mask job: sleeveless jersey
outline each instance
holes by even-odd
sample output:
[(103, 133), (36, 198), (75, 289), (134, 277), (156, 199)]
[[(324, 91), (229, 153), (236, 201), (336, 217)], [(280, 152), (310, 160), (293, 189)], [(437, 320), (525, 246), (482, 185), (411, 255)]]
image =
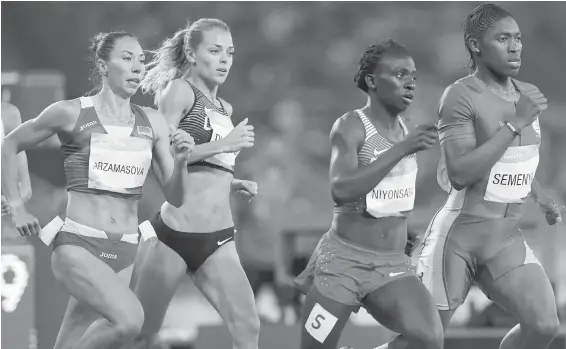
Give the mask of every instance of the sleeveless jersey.
[[(179, 123), (179, 128), (190, 134), (194, 139), (196, 145), (216, 141), (225, 137), (232, 131), (234, 127), (231, 120), (220, 99), (219, 100), (221, 107), (219, 108), (213, 103), (194, 85), (187, 81), (193, 90), (195, 95), (195, 100), (193, 105), (189, 111), (181, 119)], [(188, 165), (191, 166), (207, 166), (234, 174), (233, 170), (238, 152), (233, 153), (221, 153)]]
[[(458, 191), (451, 187), (446, 173), (444, 159), (440, 160), (437, 181), (450, 193), (445, 207), (458, 210), (469, 215), (490, 218), (519, 218), (522, 214), (522, 205), (530, 192), (538, 165), (541, 136), (538, 119), (533, 124), (525, 128), (490, 171), (478, 182)], [(515, 104), (520, 95), (505, 98), (486, 86), (474, 76), (470, 75), (459, 80), (447, 88), (441, 99), (439, 109), (439, 136), (441, 145), (452, 139), (463, 138), (475, 138), (478, 147), (490, 139), (501, 126), (500, 122), (506, 121), (507, 115), (515, 112)], [(530, 85), (513, 79), (514, 84), (520, 89)]]
[(136, 120), (132, 129), (128, 127), (104, 126), (99, 119), (90, 97), (80, 97), (81, 108), (78, 120), (68, 140), (62, 143), (61, 149), (64, 157), (64, 167), (67, 183), (67, 190), (88, 193), (124, 198), (133, 198), (137, 199), (141, 197), (143, 185), (151, 164), (153, 147), (155, 140), (153, 129), (147, 116), (140, 106), (131, 104), (131, 108)]
[[(335, 206), (335, 212), (363, 212), (375, 218), (394, 216), (402, 216), (404, 212), (411, 211), (414, 205), (416, 178), (418, 168), (415, 154), (411, 154), (400, 161), (375, 188), (364, 197), (349, 203), (337, 203)], [(391, 142), (380, 134), (372, 123), (367, 117), (362, 110), (355, 110), (362, 123), (365, 131), (365, 138), (361, 148), (358, 154), (358, 167), (367, 166), (379, 158), (382, 154), (393, 146)], [(398, 119), (405, 135), (408, 133), (407, 127), (400, 117)]]

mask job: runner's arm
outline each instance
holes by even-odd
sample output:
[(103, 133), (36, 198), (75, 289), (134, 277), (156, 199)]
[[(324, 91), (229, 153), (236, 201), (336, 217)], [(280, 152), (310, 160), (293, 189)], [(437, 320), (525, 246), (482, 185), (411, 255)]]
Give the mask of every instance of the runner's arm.
[(156, 137), (153, 149), (152, 168), (158, 182), (163, 190), (166, 200), (172, 205), (177, 208), (182, 206), (184, 194), (187, 190), (188, 179), (187, 162), (183, 160), (179, 160), (173, 157), (170, 150), (169, 128), (162, 115), (158, 112), (152, 109), (147, 108), (146, 112), (152, 124)]
[[(32, 197), (32, 191), (27, 160), (27, 156), (25, 152), (20, 152), (18, 155), (18, 177), (19, 179), (18, 184), (21, 196), (23, 201), (26, 202)], [(20, 111), (16, 106), (6, 103), (2, 103), (3, 111), (2, 118), (6, 128), (6, 135), (22, 124)]]
[(7, 201), (12, 209), (17, 209), (23, 206), (24, 202), (24, 198), (19, 188), (18, 181), (18, 158), (17, 154), (39, 144), (40, 143), (63, 130), (66, 125), (71, 122), (73, 113), (72, 107), (70, 101), (61, 101), (50, 105), (34, 119), (27, 121), (16, 128), (6, 136), (5, 140), (2, 146), (1, 166), (2, 184), (2, 190)]

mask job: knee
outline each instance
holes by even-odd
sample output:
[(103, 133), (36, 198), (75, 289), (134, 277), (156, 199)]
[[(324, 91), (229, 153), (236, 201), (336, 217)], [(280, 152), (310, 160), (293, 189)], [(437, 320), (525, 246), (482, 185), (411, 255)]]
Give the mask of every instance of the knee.
[(550, 316), (546, 318), (535, 321), (531, 326), (535, 332), (539, 335), (549, 339), (554, 338), (557, 334), (559, 330), (560, 325), (557, 315), (553, 316)]
[(423, 347), (429, 349), (439, 349), (443, 348), (444, 336), (442, 324), (438, 321), (431, 321), (430, 325), (426, 325), (421, 327), (417, 329), (413, 329), (409, 335), (414, 338), (423, 344)]
[(113, 322), (115, 330), (121, 342), (126, 342), (135, 338), (135, 337), (140, 335), (144, 321), (144, 313), (142, 307), (138, 304), (139, 305), (125, 309), (118, 314), (115, 318)]
[(260, 328), (260, 320), (258, 315), (254, 307), (254, 311), (246, 312), (246, 314), (241, 314), (238, 319), (231, 324), (231, 326), (235, 339), (241, 338), (242, 340), (246, 342), (250, 340), (259, 338)]

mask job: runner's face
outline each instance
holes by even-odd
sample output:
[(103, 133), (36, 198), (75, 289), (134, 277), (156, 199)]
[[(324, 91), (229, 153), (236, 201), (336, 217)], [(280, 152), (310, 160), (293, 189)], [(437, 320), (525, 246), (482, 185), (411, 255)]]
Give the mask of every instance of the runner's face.
[(203, 39), (194, 54), (195, 65), (193, 67), (193, 72), (199, 76), (204, 80), (210, 82), (214, 85), (220, 85), (224, 83), (228, 76), (233, 62), (234, 50), (234, 46), (230, 32), (219, 28), (215, 28), (203, 32)]
[(112, 90), (119, 95), (126, 97), (130, 97), (136, 93), (139, 87), (140, 82), (145, 73), (145, 55), (137, 39), (128, 36), (117, 39), (114, 44), (114, 48), (110, 54), (108, 62), (105, 62), (108, 73), (106, 79)]
[(486, 67), (498, 76), (509, 76), (513, 77), (518, 75), (521, 65), (522, 43), (521, 33), (517, 23), (512, 17), (506, 17), (493, 24), (484, 34), (479, 42), (479, 49), (480, 53), (477, 57), (477, 63)]

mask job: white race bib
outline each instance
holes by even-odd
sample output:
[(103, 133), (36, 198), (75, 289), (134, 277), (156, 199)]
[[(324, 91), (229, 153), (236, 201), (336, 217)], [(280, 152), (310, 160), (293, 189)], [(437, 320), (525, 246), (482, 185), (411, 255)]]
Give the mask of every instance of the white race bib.
[(305, 328), (308, 333), (315, 339), (320, 343), (324, 343), (324, 342), (334, 327), (338, 320), (338, 318), (322, 307), (320, 304), (316, 303), (310, 313), (305, 323)]
[(88, 187), (94, 189), (110, 191), (118, 193), (131, 194), (132, 190), (141, 188), (144, 183), (151, 164), (152, 156), (152, 141), (148, 139), (131, 137), (120, 137), (107, 134), (91, 133), (88, 181)]
[(531, 190), (531, 185), (537, 169), (539, 161), (539, 145), (533, 145), (509, 147), (501, 158), (492, 168), (490, 174), (488, 183), (484, 197), (484, 200), (493, 202), (504, 203), (521, 203), (529, 194)]
[(391, 216), (401, 216), (401, 212), (410, 211), (414, 208), (415, 193), (418, 168), (415, 155), (405, 158), (399, 162), (381, 182), (370, 192), (366, 196), (367, 212), (377, 218)]
[[(209, 119), (212, 130), (212, 135), (211, 142), (220, 140), (228, 135), (234, 128), (230, 118), (225, 115), (223, 115), (212, 109), (205, 108), (205, 111)], [(237, 156), (239, 152), (235, 152), (233, 153), (221, 153), (213, 156), (209, 158), (205, 159), (205, 161), (225, 166), (226, 167), (234, 167)]]

